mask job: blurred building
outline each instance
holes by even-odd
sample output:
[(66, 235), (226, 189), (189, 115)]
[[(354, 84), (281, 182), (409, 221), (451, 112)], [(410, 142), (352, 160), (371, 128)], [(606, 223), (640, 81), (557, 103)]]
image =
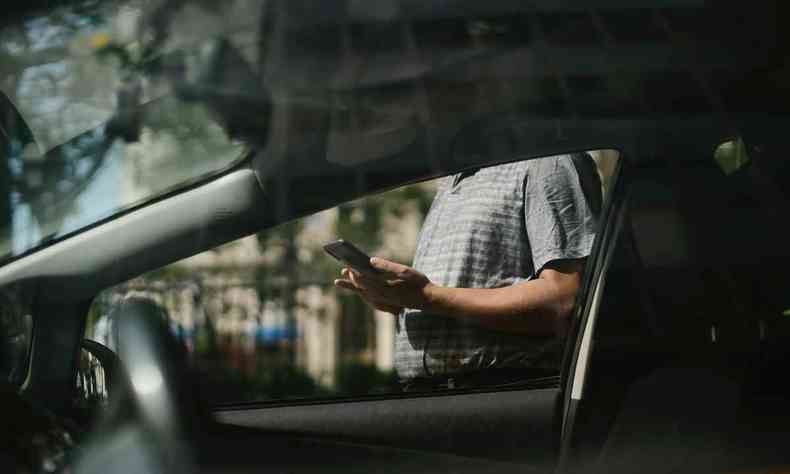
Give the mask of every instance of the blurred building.
[[(375, 312), (365, 306), (352, 308), (354, 314), (345, 314), (338, 293), (330, 281), (295, 281), (288, 284), (288, 291), (293, 291), (295, 306), (289, 314), (280, 297), (266, 298), (261, 296), (260, 287), (278, 287), (284, 284), (275, 267), (270, 282), (261, 279), (257, 270), (262, 267), (271, 268), (281, 252), (275, 248), (262, 250), (256, 236), (250, 236), (176, 263), (153, 275), (131, 281), (104, 294), (105, 307), (110, 308), (121, 298), (131, 294), (141, 294), (153, 299), (167, 310), (171, 327), (197, 360), (214, 350), (223, 360), (223, 368), (253, 375), (261, 365), (274, 360), (303, 369), (314, 381), (331, 390), (336, 382), (337, 367), (342, 363), (355, 363), (374, 366), (385, 373), (393, 369), (394, 319), (390, 314)], [(315, 249), (333, 238), (331, 210), (312, 217), (297, 236), (296, 247), (302, 249)], [(413, 225), (402, 225), (400, 232), (411, 232), (406, 241), (415, 242), (419, 219), (413, 219)], [(301, 255), (301, 266), (309, 266), (312, 259), (330, 259), (321, 252), (313, 252), (308, 255)]]

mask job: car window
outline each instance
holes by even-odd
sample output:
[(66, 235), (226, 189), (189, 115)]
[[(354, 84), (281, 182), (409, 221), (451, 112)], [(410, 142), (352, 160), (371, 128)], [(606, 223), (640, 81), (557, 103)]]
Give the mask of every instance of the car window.
[[(450, 320), (426, 312), (414, 313), (409, 307), (393, 316), (383, 308), (375, 309), (354, 292), (335, 287), (342, 265), (323, 250), (324, 244), (339, 238), (352, 243), (368, 254), (421, 268), (433, 281), (448, 283), (431, 266), (440, 255), (425, 255), (431, 246), (462, 243), (448, 240), (464, 233), (469, 220), (479, 219), (487, 229), (497, 227), (497, 238), (471, 237), (486, 244), (475, 249), (482, 254), (500, 252), (503, 242), (496, 239), (523, 225), (523, 202), (510, 209), (515, 215), (512, 230), (506, 221), (490, 223), (489, 200), (512, 199), (500, 190), (508, 189), (506, 174), (543, 165), (554, 171), (563, 163), (572, 163), (568, 155), (490, 167), (411, 185), (344, 204), (210, 250), (105, 290), (94, 300), (85, 336), (113, 348), (118, 344), (113, 328), (113, 311), (128, 297), (149, 297), (165, 310), (173, 334), (185, 345), (202, 384), (201, 393), (213, 404), (402, 392), (405, 380), (427, 380), (412, 391), (469, 388), (539, 380), (555, 383), (564, 340), (553, 335), (510, 334), (508, 329), (484, 329), (485, 337), (506, 341), (496, 348), (524, 361), (513, 363), (502, 357), (494, 363), (496, 374), (507, 373), (506, 379), (486, 376), (486, 368), (473, 358), (489, 341), (474, 337), (476, 326), (454, 327)], [(617, 157), (616, 152), (597, 152), (583, 155), (594, 176), (585, 189), (599, 199), (609, 183)], [(476, 258), (474, 270), (494, 279), (502, 269), (482, 269), (487, 260), (472, 252), (460, 257), (452, 248), (448, 259)], [(422, 347), (417, 339), (428, 329), (411, 327), (421, 321), (436, 321)], [(551, 221), (540, 221), (536, 210), (532, 238), (542, 237), (540, 226), (551, 226)], [(514, 286), (535, 277), (524, 267), (524, 275), (504, 281)], [(453, 280), (453, 286), (486, 286), (486, 282)], [(459, 356), (441, 360), (441, 351), (454, 349)], [(582, 171), (574, 185), (583, 199)], [(445, 378), (436, 373), (445, 368), (454, 376)], [(455, 230), (438, 227), (454, 221)], [(461, 370), (451, 370), (459, 358)], [(445, 343), (455, 339), (455, 346)]]
[[(240, 41), (256, 29), (255, 15), (233, 8), (218, 16), (184, 7), (158, 12), (144, 1), (72, 2), (0, 27), (0, 51), (4, 65), (0, 87), (0, 161), (8, 190), (2, 202), (4, 213), (0, 228), (0, 260), (15, 257), (153, 198), (228, 168), (257, 146), (246, 132), (260, 124), (245, 116), (243, 125), (222, 110), (244, 110), (247, 114), (268, 117), (249, 96), (243, 106), (227, 104), (235, 97), (231, 92), (219, 99), (212, 92), (194, 93), (193, 87), (209, 63), (249, 85), (256, 81), (246, 61), (253, 47)], [(163, 16), (173, 19), (166, 37), (144, 41), (157, 35), (150, 17)], [(211, 85), (200, 84), (213, 90), (222, 87), (222, 77)], [(192, 28), (187, 20), (202, 22), (202, 28)], [(219, 31), (225, 31), (222, 41), (215, 38)], [(255, 135), (265, 137), (265, 129)]]

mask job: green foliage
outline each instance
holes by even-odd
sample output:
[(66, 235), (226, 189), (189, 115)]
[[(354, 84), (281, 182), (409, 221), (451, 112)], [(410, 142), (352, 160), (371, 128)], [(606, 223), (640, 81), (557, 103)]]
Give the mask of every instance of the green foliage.
[(304, 222), (299, 219), (283, 223), (275, 227), (259, 233), (256, 235), (260, 248), (264, 251), (272, 246), (286, 247), (293, 244), (294, 239), (301, 233), (304, 227)]
[(183, 281), (191, 279), (194, 276), (191, 270), (177, 264), (169, 265), (149, 272), (137, 278), (140, 280), (148, 282), (169, 281)]
[[(274, 298), (286, 300), (287, 306), (293, 305), (293, 301), (288, 298), (285, 292), (292, 291), (299, 285), (298, 278), (300, 267), (297, 254), (296, 243), (297, 236), (302, 232), (304, 225), (303, 220), (294, 220), (282, 224), (256, 235), (260, 252), (265, 253), (274, 250), (277, 256), (269, 262), (261, 265), (255, 270), (255, 278), (259, 297), (263, 302)], [(277, 281), (281, 284), (273, 284)]]
[(410, 201), (416, 203), (418, 212), (420, 213), (420, 217), (424, 218), (427, 214), (433, 201), (434, 194), (434, 190), (422, 184), (406, 186), (390, 192), (397, 198), (393, 201), (388, 199), (389, 206), (394, 214), (399, 217), (403, 217), (403, 204)]
[(198, 325), (195, 335), (195, 351), (200, 354), (212, 358), (216, 358), (219, 354), (219, 347), (216, 329), (212, 318), (206, 317), (202, 324)]
[(338, 345), (345, 354), (353, 354), (355, 350), (365, 348), (374, 331), (374, 326), (372, 310), (365, 302), (355, 295), (348, 292), (338, 292), (337, 297), (340, 305), (341, 323)]
[(380, 202), (380, 195), (367, 199), (355, 201), (351, 203), (341, 205), (338, 209), (338, 216), (335, 226), (337, 234), (348, 240), (368, 249), (375, 248), (381, 244), (381, 224), (382, 206)]
[(434, 193), (433, 189), (423, 184), (416, 184), (403, 187), (341, 205), (338, 209), (338, 216), (335, 226), (337, 235), (352, 242), (367, 250), (378, 249), (382, 243), (383, 235), (383, 217), (390, 215), (402, 219), (406, 214), (414, 209), (420, 214), (420, 219), (424, 218), (430, 207)]

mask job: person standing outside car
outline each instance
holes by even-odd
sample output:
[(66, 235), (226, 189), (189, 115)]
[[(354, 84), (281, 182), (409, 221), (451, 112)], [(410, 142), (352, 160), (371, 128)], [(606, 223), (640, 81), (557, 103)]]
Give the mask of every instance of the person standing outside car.
[(416, 389), (505, 383), (521, 380), (528, 374), (557, 371), (563, 342), (586, 262), (593, 244), (601, 207), (600, 177), (589, 153), (579, 153), (510, 163), (456, 174), (442, 179), (421, 231), (412, 267), (374, 256), (369, 263), (383, 273), (379, 276), (364, 275), (345, 267), (334, 285), (355, 292), (373, 307), (396, 315), (395, 368), (406, 388)]

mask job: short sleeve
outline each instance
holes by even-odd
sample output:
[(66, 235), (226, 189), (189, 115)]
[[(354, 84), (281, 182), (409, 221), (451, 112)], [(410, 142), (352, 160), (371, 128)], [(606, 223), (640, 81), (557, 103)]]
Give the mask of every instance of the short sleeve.
[(537, 276), (546, 264), (554, 260), (583, 258), (589, 256), (597, 229), (598, 219), (585, 197), (576, 168), (569, 154), (555, 157), (532, 160), (524, 182), (524, 203), (525, 227), (531, 250), (534, 270), (533, 277)]

